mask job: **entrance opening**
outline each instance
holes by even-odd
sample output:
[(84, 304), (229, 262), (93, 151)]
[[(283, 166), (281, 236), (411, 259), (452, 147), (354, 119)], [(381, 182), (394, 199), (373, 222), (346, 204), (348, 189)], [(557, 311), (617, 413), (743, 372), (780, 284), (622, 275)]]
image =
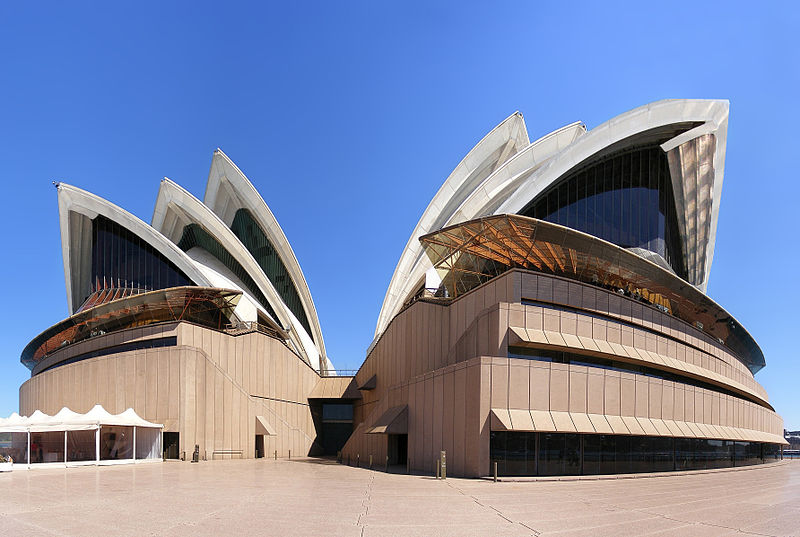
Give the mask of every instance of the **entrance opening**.
[(255, 435), (255, 458), (264, 458), (264, 435)]
[(388, 437), (388, 449), (389, 465), (406, 465), (408, 454), (408, 434), (390, 434)]
[(317, 433), (317, 437), (310, 453), (313, 456), (326, 456), (336, 455), (343, 447), (353, 432), (353, 406), (350, 401), (339, 399), (309, 400), (312, 414)]
[(163, 459), (179, 459), (179, 432), (163, 432)]

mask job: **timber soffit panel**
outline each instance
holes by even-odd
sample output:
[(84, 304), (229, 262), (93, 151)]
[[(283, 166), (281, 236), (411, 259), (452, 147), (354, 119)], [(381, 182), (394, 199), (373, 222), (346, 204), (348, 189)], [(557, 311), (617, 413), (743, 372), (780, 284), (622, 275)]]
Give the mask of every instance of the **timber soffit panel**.
[[(696, 327), (723, 344), (754, 373), (766, 365), (763, 354), (748, 331), (724, 309), (702, 292), (659, 265), (611, 243), (565, 226), (518, 215), (497, 215), (473, 220), (439, 230), (420, 238), (433, 265), (440, 274), (450, 297), (455, 298), (514, 267), (560, 276), (609, 289), (627, 292)], [(603, 352), (625, 356), (622, 346), (617, 351), (609, 345)], [(603, 344), (600, 340), (594, 340), (599, 347)]]
[(303, 273), (292, 248), (282, 229), (263, 198), (242, 171), (218, 148), (213, 157), (203, 203), (216, 213), (227, 226), (232, 226), (237, 210), (245, 209), (250, 212), (278, 255), (288, 272), (291, 282), (299, 296), (312, 333), (308, 334), (314, 341), (323, 360), (327, 360), (321, 328), (312, 296)]

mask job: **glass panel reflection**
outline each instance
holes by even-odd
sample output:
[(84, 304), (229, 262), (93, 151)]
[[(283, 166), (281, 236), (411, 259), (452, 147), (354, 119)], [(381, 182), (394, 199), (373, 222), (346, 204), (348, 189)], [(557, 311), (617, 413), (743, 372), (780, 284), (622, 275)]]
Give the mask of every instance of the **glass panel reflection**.
[(491, 473), (496, 462), (499, 476), (530, 476), (618, 474), (721, 468), (759, 464), (781, 459), (781, 448), (776, 444), (722, 440), (644, 436), (519, 432), (513, 431), (491, 431), (490, 448)]
[(667, 156), (657, 143), (623, 150), (605, 157), (567, 175), (523, 209), (519, 214), (563, 225), (590, 234), (626, 248), (642, 248), (660, 254), (681, 278), (686, 276)]

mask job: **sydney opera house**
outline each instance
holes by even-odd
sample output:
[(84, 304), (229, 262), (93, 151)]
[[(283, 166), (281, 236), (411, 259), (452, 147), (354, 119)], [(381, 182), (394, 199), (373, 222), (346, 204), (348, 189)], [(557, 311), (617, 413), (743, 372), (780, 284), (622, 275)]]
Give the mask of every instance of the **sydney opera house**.
[(465, 476), (504, 475), (612, 474), (714, 468), (762, 463), (781, 456), (783, 424), (754, 375), (766, 364), (762, 351), (743, 325), (705, 293), (712, 263), (725, 161), (729, 103), (716, 100), (665, 100), (634, 109), (590, 130), (577, 121), (531, 142), (522, 116), (515, 112), (486, 135), (458, 164), (426, 208), (401, 254), (384, 299), (367, 357), (355, 376), (338, 375), (327, 355), (313, 300), (296, 257), (271, 211), (247, 178), (221, 151), (215, 152), (203, 201), (166, 179), (161, 184), (151, 225), (95, 195), (62, 183), (57, 187), (69, 317), (36, 337), (23, 351), (22, 361), (33, 373), (20, 389), (21, 413), (58, 411), (64, 405), (82, 413), (99, 403), (113, 413), (132, 407), (142, 418), (165, 424), (164, 449), (168, 458), (197, 448), (207, 458), (305, 455), (341, 452), (344, 461), (383, 461), (421, 472), (433, 472), (441, 451), (446, 451), (448, 474)]

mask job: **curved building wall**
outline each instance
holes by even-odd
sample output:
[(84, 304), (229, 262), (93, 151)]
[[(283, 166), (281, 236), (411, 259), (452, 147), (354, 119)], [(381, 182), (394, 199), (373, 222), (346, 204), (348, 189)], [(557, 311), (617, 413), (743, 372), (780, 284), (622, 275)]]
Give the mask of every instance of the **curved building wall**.
[[(186, 323), (168, 323), (112, 333), (70, 346), (49, 357), (44, 369), (20, 386), (20, 413), (29, 415), (37, 409), (52, 415), (65, 406), (78, 412), (85, 412), (98, 403), (114, 414), (132, 408), (145, 419), (164, 424), (166, 432), (179, 432), (180, 450), (190, 457), (196, 443), (200, 446), (200, 454), (212, 458), (248, 457), (254, 457), (255, 436), (264, 433), (257, 428), (257, 417), (270, 424), (273, 434), (264, 436), (264, 449), (269, 455), (277, 451), (278, 456), (307, 455), (312, 449), (316, 434), (307, 397), (319, 380), (318, 374), (280, 341), (257, 332), (234, 335)], [(127, 345), (141, 348), (102, 355), (103, 350), (123, 348)], [(174, 343), (158, 347), (146, 344), (174, 337)], [(228, 454), (213, 454), (224, 450)], [(68, 361), (87, 356), (72, 363)]]
[[(456, 475), (478, 476), (490, 474), (490, 439), (492, 431), (528, 432), (708, 439), (777, 444), (782, 441), (782, 421), (769, 404), (764, 390), (736, 357), (695, 328), (652, 307), (596, 286), (522, 270), (511, 270), (450, 303), (422, 298), (395, 316), (355, 377), (355, 385), (363, 386), (375, 375), (375, 389), (364, 390), (355, 410), (356, 430), (344, 450), (344, 455), (381, 458), (392, 453), (390, 436), (369, 431), (389, 409), (407, 406), (408, 457), (413, 470), (432, 472), (440, 450), (447, 450), (448, 471)], [(562, 363), (509, 356), (509, 345), (577, 353), (598, 364)], [(601, 360), (620, 362), (625, 368), (608, 367)]]

